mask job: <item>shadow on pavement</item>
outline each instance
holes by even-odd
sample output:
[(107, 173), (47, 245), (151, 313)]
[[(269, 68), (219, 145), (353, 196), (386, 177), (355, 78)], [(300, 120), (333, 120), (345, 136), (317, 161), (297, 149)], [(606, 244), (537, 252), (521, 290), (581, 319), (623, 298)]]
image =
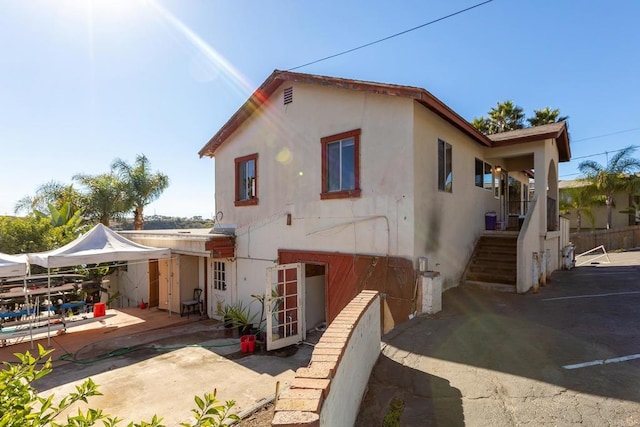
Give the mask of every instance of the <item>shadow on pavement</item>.
[(357, 420), (355, 425), (360, 427), (380, 425), (391, 404), (394, 399), (400, 399), (404, 404), (400, 419), (400, 425), (415, 426), (445, 426), (456, 427), (465, 425), (462, 404), (462, 396), (460, 390), (451, 386), (448, 380), (402, 365), (382, 354), (373, 371), (368, 392), (364, 397)]
[[(383, 338), (388, 347), (377, 363), (370, 385), (370, 392), (383, 394), (389, 400), (394, 391), (385, 389), (387, 381), (397, 385), (399, 390), (409, 386), (414, 387), (418, 379), (432, 385), (444, 379), (433, 380), (426, 372), (400, 369), (386, 357), (384, 353), (413, 354), (427, 373), (429, 360), (435, 359), (531, 379), (584, 393), (640, 403), (640, 359), (620, 363), (602, 364), (582, 369), (566, 369), (562, 366), (597, 360), (602, 360), (640, 353), (640, 319), (638, 308), (640, 304), (640, 269), (636, 266), (603, 268), (587, 267), (553, 273), (552, 281), (537, 294), (518, 295), (514, 293), (503, 293), (464, 286), (449, 290), (443, 294), (443, 311), (435, 316), (419, 317), (400, 326)], [(436, 399), (449, 397), (447, 386), (432, 387)], [(367, 402), (362, 405), (362, 416), (367, 415)], [(406, 378), (413, 375), (417, 379), (413, 382)], [(518, 390), (524, 394), (529, 391)]]

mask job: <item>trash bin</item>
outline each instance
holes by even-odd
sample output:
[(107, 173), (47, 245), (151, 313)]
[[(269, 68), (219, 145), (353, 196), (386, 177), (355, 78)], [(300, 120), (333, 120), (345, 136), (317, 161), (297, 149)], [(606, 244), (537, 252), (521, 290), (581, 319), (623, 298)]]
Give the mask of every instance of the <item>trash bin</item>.
[(255, 335), (243, 335), (241, 338), (241, 352), (244, 353), (253, 353), (255, 350)]
[(485, 226), (486, 230), (496, 230), (497, 218), (497, 214), (494, 212), (489, 212), (485, 213)]

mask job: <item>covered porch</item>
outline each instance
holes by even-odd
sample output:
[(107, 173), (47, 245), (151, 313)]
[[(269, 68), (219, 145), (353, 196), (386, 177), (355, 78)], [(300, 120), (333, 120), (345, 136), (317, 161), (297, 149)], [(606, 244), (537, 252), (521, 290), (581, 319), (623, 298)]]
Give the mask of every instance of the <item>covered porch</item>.
[(498, 215), (498, 229), (490, 234), (497, 236), (502, 231), (518, 233), (512, 248), (508, 252), (515, 252), (511, 262), (515, 262), (515, 278), (514, 283), (516, 292), (523, 293), (534, 290), (545, 283), (547, 275), (561, 266), (562, 241), (560, 229), (559, 204), (558, 163), (570, 160), (569, 140), (566, 123), (561, 122), (491, 135), (492, 147), (488, 149), (488, 159), (495, 165), (495, 172), (500, 209)]

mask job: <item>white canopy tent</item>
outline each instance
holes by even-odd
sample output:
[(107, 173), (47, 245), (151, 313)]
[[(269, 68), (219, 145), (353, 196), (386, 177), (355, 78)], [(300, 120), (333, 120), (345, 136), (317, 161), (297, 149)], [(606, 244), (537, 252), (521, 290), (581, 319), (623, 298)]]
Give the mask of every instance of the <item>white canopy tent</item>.
[(121, 261), (136, 261), (154, 259), (169, 258), (171, 254), (170, 249), (150, 247), (130, 241), (102, 224), (98, 224), (89, 231), (61, 248), (46, 252), (28, 254), (29, 263), (48, 268), (67, 267), (79, 265)]
[[(125, 238), (102, 224), (98, 224), (86, 233), (61, 248), (45, 252), (27, 254), (29, 263), (47, 268), (50, 273), (50, 268), (69, 267), (79, 265), (104, 263), (122, 261), (140, 261), (154, 259), (171, 258), (170, 249), (150, 247), (136, 243)], [(48, 300), (52, 301), (49, 293)], [(49, 280), (49, 291), (50, 289), (50, 278)]]
[[(28, 272), (28, 263), (26, 255), (19, 255), (17, 256), (0, 253), (0, 278), (17, 277), (23, 277), (23, 292), (25, 296), (26, 308), (27, 317), (29, 316), (31, 311), (26, 288), (26, 276)], [(31, 346), (33, 349), (33, 337), (31, 333)]]
[(28, 269), (28, 264), (26, 256), (17, 256), (0, 253), (0, 277), (15, 277), (26, 276)]

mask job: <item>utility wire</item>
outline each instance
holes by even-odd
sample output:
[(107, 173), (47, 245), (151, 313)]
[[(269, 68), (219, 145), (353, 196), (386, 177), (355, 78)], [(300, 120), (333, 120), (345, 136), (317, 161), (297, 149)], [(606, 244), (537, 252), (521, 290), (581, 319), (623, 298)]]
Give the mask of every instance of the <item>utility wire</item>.
[(492, 2), (494, 0), (487, 0), (469, 7), (450, 14), (420, 25), (371, 42), (319, 59), (288, 69), (288, 71), (292, 71), (298, 69), (314, 64), (330, 59), (350, 53), (388, 40), (408, 33), (444, 20)]
[[(627, 149), (628, 147), (626, 147), (621, 149), (615, 150), (605, 151), (605, 152), (588, 155), (581, 156), (577, 157), (572, 157), (571, 160), (576, 160), (604, 155), (611, 153), (615, 153)], [(639, 148), (640, 146), (634, 145), (630, 146), (630, 147), (635, 148)], [(586, 138), (589, 139), (594, 139), (592, 138)], [(593, 138), (597, 138), (599, 137), (595, 137)]]
[[(574, 157), (570, 160), (576, 160), (593, 157), (610, 154), (610, 153), (614, 153), (622, 151), (629, 147), (626, 147), (621, 149), (615, 150), (607, 151), (600, 153), (593, 154), (576, 157)], [(616, 132), (610, 134), (593, 137), (587, 138), (580, 140), (581, 141), (598, 138), (600, 137), (612, 135), (631, 131), (633, 130), (628, 130), (624, 131)], [(579, 175), (581, 174), (578, 171), (577, 173), (565, 174), (559, 176), (560, 178), (565, 177)], [(640, 146), (632, 145), (631, 147), (635, 149), (636, 148), (640, 148)]]
[(619, 134), (631, 132), (635, 131), (640, 130), (640, 126), (635, 128), (629, 129), (610, 133), (601, 135), (574, 140), (571, 142), (578, 142), (600, 138)]

